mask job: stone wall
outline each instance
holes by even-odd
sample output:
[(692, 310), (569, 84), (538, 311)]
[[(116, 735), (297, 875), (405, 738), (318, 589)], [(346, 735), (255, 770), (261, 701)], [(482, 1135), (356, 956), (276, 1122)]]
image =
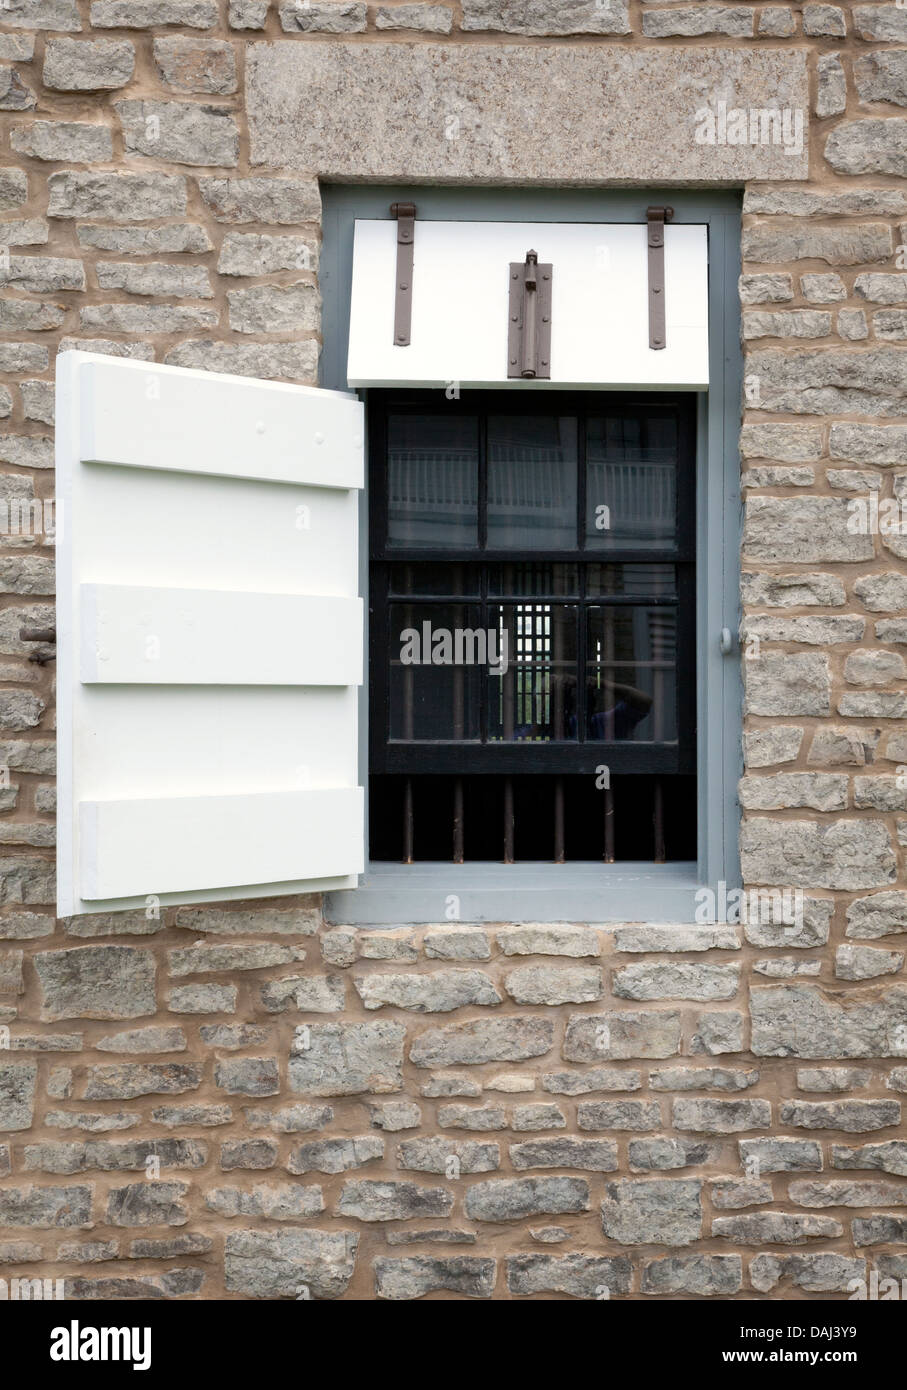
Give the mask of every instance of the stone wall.
[[(31, 664), (17, 631), (52, 621), (53, 552), (37, 538), (5, 536), (0, 554), (0, 844), (0, 1277), (65, 1276), (68, 1297), (408, 1297), (846, 1298), (853, 1279), (907, 1276), (907, 1141), (899, 1097), (907, 1088), (904, 848), (907, 844), (907, 540), (875, 521), (907, 500), (907, 9), (897, 4), (650, 4), (632, 0), (475, 0), (433, 5), (199, 0), (10, 0), (0, 13), (0, 245), (1, 499), (52, 497), (53, 356), (63, 345), (283, 380), (317, 379), (320, 178), (434, 177), (437, 181), (552, 182), (541, 129), (514, 143), (515, 110), (496, 111), (491, 71), (543, 70), (553, 124), (571, 117), (564, 182), (632, 183), (639, 101), (609, 125), (570, 108), (571, 80), (592, 66), (650, 77), (652, 121), (679, 110), (659, 169), (679, 184), (745, 184), (742, 294), (746, 381), (741, 448), (747, 497), (742, 564), (745, 709), (742, 850), (745, 883), (805, 892), (800, 925), (447, 927), (384, 933), (324, 929), (317, 902), (296, 901), (53, 920), (53, 667)], [(780, 73), (792, 93), (805, 62), (811, 91), (804, 164), (771, 147), (691, 145), (684, 81), (709, 105)], [(469, 143), (413, 172), (409, 152), (438, 142), (436, 93), (456, 100)], [(343, 83), (350, 71), (396, 97), (358, 110)], [(260, 78), (305, 70), (309, 100)], [(863, 499), (868, 524), (854, 527), (852, 500)]]

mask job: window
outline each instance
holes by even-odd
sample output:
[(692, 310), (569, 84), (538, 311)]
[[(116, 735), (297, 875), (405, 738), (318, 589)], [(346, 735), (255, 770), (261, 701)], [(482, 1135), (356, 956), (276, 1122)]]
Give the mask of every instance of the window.
[(695, 400), (689, 395), (482, 391), (449, 402), (441, 393), (371, 393), (369, 405), (370, 473), (370, 856), (373, 861), (649, 861), (695, 860), (697, 844), (695, 690)]

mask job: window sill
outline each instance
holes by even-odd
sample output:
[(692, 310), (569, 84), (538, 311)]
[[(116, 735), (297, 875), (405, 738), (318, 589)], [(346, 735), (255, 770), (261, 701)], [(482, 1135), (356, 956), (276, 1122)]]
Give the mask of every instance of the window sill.
[(423, 863), (410, 866), (388, 863), (369, 864), (358, 887), (325, 895), (324, 918), (333, 925), (392, 926), (461, 922), (578, 922), (639, 921), (691, 923), (695, 920), (695, 897), (700, 886), (696, 863), (633, 866), (577, 862), (561, 864)]

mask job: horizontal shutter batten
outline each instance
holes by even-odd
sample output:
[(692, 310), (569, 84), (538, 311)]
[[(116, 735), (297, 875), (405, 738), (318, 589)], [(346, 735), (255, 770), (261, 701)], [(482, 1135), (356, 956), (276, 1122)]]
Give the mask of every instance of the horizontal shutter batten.
[(106, 358), (85, 363), (81, 406), (80, 461), (347, 489), (363, 486), (362, 424), (360, 403), (341, 393), (242, 379), (240, 390), (234, 377)]
[[(241, 884), (276, 883), (304, 878), (330, 878), (363, 871), (362, 856), (352, 862), (346, 845), (352, 829), (362, 831), (364, 798), (362, 789), (343, 787), (242, 795), (83, 802), (78, 809), (83, 841), (81, 893), (87, 901), (104, 901), (132, 894), (162, 894), (206, 887), (215, 882), (224, 888)], [(160, 826), (167, 825), (167, 840), (160, 839)]]

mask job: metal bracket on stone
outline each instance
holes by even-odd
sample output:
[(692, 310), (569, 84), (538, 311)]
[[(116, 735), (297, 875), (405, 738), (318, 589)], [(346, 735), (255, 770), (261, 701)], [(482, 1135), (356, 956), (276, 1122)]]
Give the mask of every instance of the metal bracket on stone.
[[(19, 640), (25, 642), (34, 642), (56, 644), (56, 630), (52, 628), (44, 629), (22, 627), (19, 631)], [(32, 654), (27, 658), (31, 662), (42, 665), (55, 660), (55, 652), (47, 649), (42, 649)]]
[(394, 344), (401, 347), (410, 345), (411, 339), (412, 294), (414, 259), (414, 242), (416, 207), (414, 203), (393, 203), (390, 209), (391, 216), (396, 218), (398, 224), (395, 305)]
[(511, 263), (509, 269), (508, 378), (551, 379), (551, 321), (553, 268), (551, 264), (539, 264), (536, 250), (529, 250), (524, 263)]
[(649, 348), (655, 350), (665, 349), (666, 344), (664, 244), (665, 238), (665, 223), (673, 219), (674, 209), (668, 206), (649, 206), (647, 210), (648, 244)]

